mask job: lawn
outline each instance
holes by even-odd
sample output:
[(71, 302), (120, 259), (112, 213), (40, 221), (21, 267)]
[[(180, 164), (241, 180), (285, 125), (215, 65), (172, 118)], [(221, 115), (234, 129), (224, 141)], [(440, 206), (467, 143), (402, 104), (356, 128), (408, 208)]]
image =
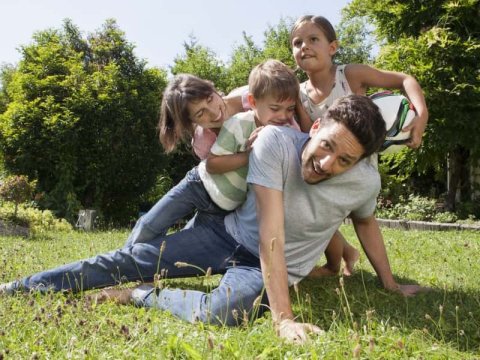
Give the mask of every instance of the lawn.
[[(276, 337), (272, 328), (269, 315), (237, 328), (218, 327), (199, 324), (192, 325), (176, 319), (167, 313), (130, 306), (119, 306), (112, 303), (89, 304), (82, 295), (34, 294), (0, 298), (0, 359), (128, 359), (136, 358), (229, 359), (349, 359), (354, 358), (379, 359), (480, 359), (480, 232), (424, 232), (383, 229), (392, 268), (398, 281), (403, 283), (412, 282), (430, 286), (432, 291), (413, 298), (405, 298), (382, 289), (374, 272), (363, 253), (355, 274), (349, 278), (334, 277), (320, 280), (304, 280), (291, 294), (295, 312), (306, 321), (315, 323), (327, 332), (323, 335), (313, 337), (306, 345), (298, 346), (285, 343)], [(41, 239), (28, 239), (0, 237), (0, 283), (43, 269), (89, 256), (121, 246), (127, 237), (127, 232), (114, 232), (50, 234)], [(211, 286), (219, 277), (207, 280), (203, 278), (169, 281), (167, 286), (203, 288)], [(351, 226), (343, 226), (342, 231), (352, 243), (359, 247)]]

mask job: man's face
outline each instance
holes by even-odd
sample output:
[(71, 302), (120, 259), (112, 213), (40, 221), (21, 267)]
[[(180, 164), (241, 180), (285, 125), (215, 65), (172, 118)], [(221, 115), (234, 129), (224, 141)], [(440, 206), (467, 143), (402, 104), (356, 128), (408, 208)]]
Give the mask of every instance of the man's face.
[(301, 159), (302, 163), (302, 176), (305, 182), (309, 184), (315, 184), (319, 182), (330, 178), (335, 175), (341, 174), (355, 165), (362, 157), (364, 153), (363, 147), (352, 133), (343, 125), (334, 121), (323, 124), (316, 122), (312, 127), (311, 133), (311, 138), (303, 150)]

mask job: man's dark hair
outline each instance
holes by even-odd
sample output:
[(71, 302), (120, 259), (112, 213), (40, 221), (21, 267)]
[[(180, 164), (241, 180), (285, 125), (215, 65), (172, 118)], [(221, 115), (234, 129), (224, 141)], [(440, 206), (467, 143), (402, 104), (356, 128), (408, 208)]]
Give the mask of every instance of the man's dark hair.
[(379, 150), (385, 140), (386, 132), (386, 125), (378, 107), (371, 99), (365, 96), (357, 95), (348, 95), (337, 99), (328, 110), (324, 116), (322, 122), (336, 121), (344, 125), (354, 135), (365, 150), (363, 157), (367, 157)]

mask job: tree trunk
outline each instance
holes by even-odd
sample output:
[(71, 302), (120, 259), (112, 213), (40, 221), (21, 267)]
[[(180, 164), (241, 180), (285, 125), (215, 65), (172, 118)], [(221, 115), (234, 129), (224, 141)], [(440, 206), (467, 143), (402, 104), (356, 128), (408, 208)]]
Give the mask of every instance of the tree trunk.
[(447, 211), (455, 211), (456, 206), (457, 194), (458, 192), (460, 195), (460, 200), (466, 200), (470, 199), (469, 164), (469, 151), (462, 146), (458, 146), (449, 154), (448, 185), (449, 183), (445, 207)]

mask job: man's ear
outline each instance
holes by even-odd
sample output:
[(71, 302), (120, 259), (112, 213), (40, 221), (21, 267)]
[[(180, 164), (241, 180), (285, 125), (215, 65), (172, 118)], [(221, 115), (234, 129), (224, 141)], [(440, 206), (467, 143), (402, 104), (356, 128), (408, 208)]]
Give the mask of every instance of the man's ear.
[(321, 119), (319, 118), (313, 123), (310, 129), (309, 134), (309, 135), (312, 139), (316, 133), (317, 133), (321, 126), (320, 121), (321, 123)]
[(248, 93), (247, 98), (249, 104), (252, 109), (255, 109), (256, 107), (256, 103), (255, 99), (251, 93)]

